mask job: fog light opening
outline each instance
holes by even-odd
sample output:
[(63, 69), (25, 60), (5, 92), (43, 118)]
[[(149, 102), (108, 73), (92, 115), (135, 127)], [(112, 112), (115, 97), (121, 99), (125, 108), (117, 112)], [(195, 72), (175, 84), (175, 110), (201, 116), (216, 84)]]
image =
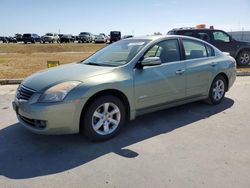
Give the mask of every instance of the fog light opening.
[(45, 129), (47, 125), (46, 126), (46, 121), (40, 120), (35, 120), (35, 127), (42, 129)]

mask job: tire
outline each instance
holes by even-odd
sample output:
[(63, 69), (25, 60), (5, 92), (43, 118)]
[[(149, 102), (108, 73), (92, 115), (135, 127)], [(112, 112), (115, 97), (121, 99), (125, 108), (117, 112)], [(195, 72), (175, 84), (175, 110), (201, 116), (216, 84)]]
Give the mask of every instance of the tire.
[[(117, 97), (108, 95), (104, 95), (96, 99), (91, 102), (83, 113), (82, 112), (81, 123), (80, 128), (82, 133), (89, 139), (93, 141), (97, 141), (106, 140), (111, 138), (117, 135), (126, 122), (126, 112), (125, 107), (122, 101)], [(110, 113), (113, 112), (113, 115)]]
[(250, 64), (250, 50), (245, 50), (241, 51), (237, 57), (237, 64), (240, 66), (246, 66)]
[(216, 76), (211, 85), (209, 93), (209, 97), (208, 97), (207, 101), (209, 104), (216, 105), (220, 104), (223, 99), (225, 95), (227, 86), (227, 82), (223, 76), (221, 75), (217, 75), (219, 76)]

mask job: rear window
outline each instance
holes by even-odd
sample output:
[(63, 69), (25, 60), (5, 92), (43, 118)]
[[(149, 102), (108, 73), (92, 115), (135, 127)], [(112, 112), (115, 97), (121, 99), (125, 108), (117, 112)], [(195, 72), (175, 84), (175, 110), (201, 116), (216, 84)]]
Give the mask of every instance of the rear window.
[(89, 33), (85, 32), (81, 32), (80, 35), (89, 35)]
[(209, 42), (210, 41), (210, 37), (209, 37), (208, 33), (204, 32), (197, 32), (197, 35), (199, 39)]
[(194, 36), (194, 35), (193, 31), (178, 31), (178, 35), (190, 36)]
[(111, 34), (118, 35), (120, 35), (120, 32), (114, 31), (115, 32), (111, 32)]
[(185, 56), (187, 60), (190, 59), (194, 59), (207, 57), (207, 50), (204, 44), (203, 44), (199, 42), (194, 41), (185, 39), (182, 39), (185, 52)]
[(166, 34), (170, 35), (174, 35), (176, 33), (174, 31), (170, 31)]

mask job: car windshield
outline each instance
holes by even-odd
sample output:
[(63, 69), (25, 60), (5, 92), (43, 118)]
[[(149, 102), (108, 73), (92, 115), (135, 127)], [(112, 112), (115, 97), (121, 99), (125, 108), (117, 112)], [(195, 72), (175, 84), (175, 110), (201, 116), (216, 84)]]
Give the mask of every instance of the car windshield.
[(120, 66), (125, 64), (129, 62), (150, 40), (134, 39), (132, 40), (123, 40), (112, 44), (102, 49), (82, 62), (82, 63), (91, 65), (102, 66)]

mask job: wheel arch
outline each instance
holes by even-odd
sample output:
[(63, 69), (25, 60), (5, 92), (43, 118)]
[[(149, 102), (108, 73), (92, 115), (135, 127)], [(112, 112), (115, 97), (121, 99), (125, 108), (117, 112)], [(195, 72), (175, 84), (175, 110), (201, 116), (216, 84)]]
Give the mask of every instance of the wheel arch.
[(250, 47), (243, 47), (239, 49), (236, 54), (235, 57), (237, 59), (239, 55), (242, 51), (250, 51)]
[(105, 89), (107, 90), (103, 90), (96, 93), (89, 98), (83, 107), (80, 118), (80, 122), (79, 127), (81, 124), (82, 118), (81, 118), (86, 110), (88, 109), (88, 107), (92, 101), (96, 99), (98, 97), (106, 95), (114, 96), (119, 98), (123, 103), (125, 107), (127, 116), (127, 120), (131, 119), (130, 118), (130, 113), (131, 107), (129, 101), (127, 97), (122, 91), (115, 89)]

